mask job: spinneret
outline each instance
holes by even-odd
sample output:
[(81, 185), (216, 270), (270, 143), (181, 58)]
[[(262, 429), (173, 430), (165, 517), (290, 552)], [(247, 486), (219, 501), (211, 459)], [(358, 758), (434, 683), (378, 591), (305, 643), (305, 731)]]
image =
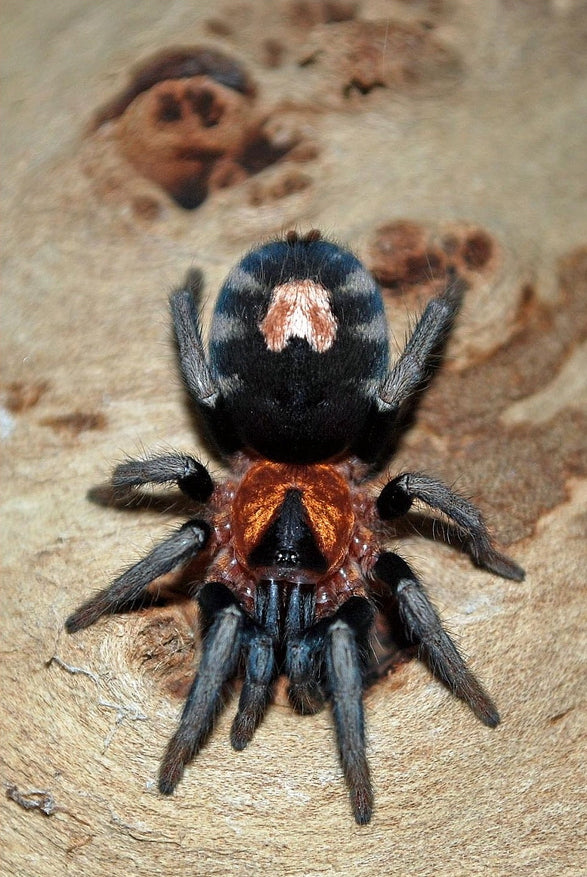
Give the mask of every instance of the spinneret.
[(205, 467), (191, 456), (176, 454), (127, 461), (116, 467), (111, 482), (116, 489), (135, 490), (145, 485), (174, 483), (199, 506), (198, 513), (69, 617), (66, 626), (70, 634), (89, 626), (104, 615), (141, 606), (152, 582), (207, 551), (206, 572), (194, 589), (205, 634), (200, 665), (175, 734), (162, 761), (159, 790), (170, 795), (213, 728), (226, 682), (243, 668), (244, 681), (231, 733), (232, 746), (239, 751), (249, 743), (270, 702), (272, 687), (279, 673), (288, 676), (291, 707), (301, 713), (313, 713), (331, 701), (340, 758), (357, 823), (370, 821), (374, 799), (366, 753), (362, 694), (367, 674), (376, 607), (395, 606), (401, 624), (435, 674), (490, 728), (500, 722), (497, 709), (458, 651), (415, 573), (400, 556), (385, 549), (385, 523), (407, 514), (415, 500), (443, 514), (452, 522), (476, 564), (506, 578), (523, 579), (523, 570), (494, 547), (478, 509), (437, 480), (416, 472), (397, 475), (374, 496), (373, 480), (390, 455), (391, 439), (405, 408), (430, 376), (460, 307), (464, 288), (454, 281), (427, 306), (399, 359), (390, 368), (386, 325), (380, 291), (361, 263), (349, 252), (312, 231), (303, 237), (294, 232), (250, 252), (228, 276), (217, 302), (206, 353), (199, 321), (198, 300), (203, 280), (193, 271), (171, 302), (181, 373), (212, 439), (234, 474), (215, 486)]

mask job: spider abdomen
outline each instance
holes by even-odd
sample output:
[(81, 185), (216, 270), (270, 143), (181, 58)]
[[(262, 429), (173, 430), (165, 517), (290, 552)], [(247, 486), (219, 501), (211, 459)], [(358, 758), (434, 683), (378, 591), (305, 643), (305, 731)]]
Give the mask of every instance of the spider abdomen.
[(372, 388), (386, 374), (388, 366), (388, 335), (381, 294), (373, 278), (351, 253), (323, 239), (294, 238), (269, 243), (249, 253), (234, 269), (223, 286), (213, 316), (210, 338), (210, 362), (228, 413), (242, 444), (270, 459), (283, 462), (310, 463), (325, 460), (350, 447), (363, 429), (372, 405)]

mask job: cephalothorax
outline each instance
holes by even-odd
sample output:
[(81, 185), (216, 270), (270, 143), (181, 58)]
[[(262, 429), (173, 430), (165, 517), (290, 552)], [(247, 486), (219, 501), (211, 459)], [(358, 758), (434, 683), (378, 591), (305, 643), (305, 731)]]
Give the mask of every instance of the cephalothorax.
[(210, 733), (227, 680), (243, 671), (244, 681), (230, 739), (235, 749), (244, 749), (265, 713), (277, 674), (288, 676), (290, 703), (299, 713), (315, 713), (326, 699), (331, 700), (341, 761), (357, 823), (370, 821), (373, 797), (366, 757), (362, 696), (375, 608), (389, 596), (410, 641), (415, 642), (432, 669), (489, 727), (500, 722), (495, 705), (462, 659), (414, 572), (400, 556), (384, 549), (385, 522), (402, 517), (416, 500), (447, 516), (460, 534), (476, 564), (506, 578), (523, 579), (523, 570), (493, 547), (479, 510), (440, 482), (422, 474), (404, 473), (394, 478), (374, 497), (368, 481), (385, 464), (393, 435), (406, 405), (425, 384), (455, 319), (464, 292), (455, 282), (428, 304), (401, 356), (390, 367), (386, 324), (380, 290), (355, 256), (312, 231), (303, 237), (293, 233), (248, 253), (230, 274), (220, 293), (212, 319), (208, 355), (203, 347), (198, 312), (201, 275), (193, 272), (171, 301), (181, 372), (209, 433), (232, 470), (231, 478), (215, 486), (205, 467), (189, 455), (172, 454), (124, 462), (115, 469), (111, 483), (120, 490), (173, 482), (204, 509), (68, 618), (69, 633), (91, 625), (103, 615), (139, 606), (153, 580), (191, 562), (204, 548), (210, 560), (194, 590), (205, 632), (201, 661), (176, 732), (168, 746), (160, 771), (159, 790), (170, 795)]

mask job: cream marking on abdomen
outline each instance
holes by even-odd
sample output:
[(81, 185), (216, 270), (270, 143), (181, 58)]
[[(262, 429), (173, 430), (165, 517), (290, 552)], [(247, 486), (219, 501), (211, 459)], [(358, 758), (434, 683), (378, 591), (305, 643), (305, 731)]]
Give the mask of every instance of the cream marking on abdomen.
[(275, 287), (272, 293), (270, 304), (266, 315), (259, 327), (265, 339), (268, 349), (274, 352), (282, 352), (290, 338), (295, 337), (305, 339), (313, 350), (322, 353), (331, 347), (336, 337), (337, 323), (331, 310), (328, 290), (310, 279), (301, 279), (290, 281)]

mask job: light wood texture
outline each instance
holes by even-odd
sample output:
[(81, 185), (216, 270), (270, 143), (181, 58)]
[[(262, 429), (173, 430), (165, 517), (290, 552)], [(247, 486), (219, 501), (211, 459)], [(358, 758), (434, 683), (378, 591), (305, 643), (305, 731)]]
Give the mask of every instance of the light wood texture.
[[(311, 69), (296, 66), (308, 34), (286, 17), (294, 4), (238, 4), (228, 13), (214, 2), (55, 2), (4, 4), (2, 355), (2, 608), (1, 823), (3, 873), (14, 875), (294, 875), (527, 875), (569, 877), (582, 873), (585, 846), (584, 705), (586, 522), (585, 304), (587, 295), (585, 184), (585, 9), (579, 2), (364, 2), (365, 18), (424, 18), (459, 62), (453, 85), (436, 90), (429, 78), (417, 92), (392, 84), (344, 99), (332, 54)], [(528, 570), (525, 583), (506, 582), (477, 570), (453, 549), (413, 535), (398, 548), (420, 571), (447, 622), (501, 709), (503, 724), (493, 732), (484, 727), (414, 660), (383, 680), (366, 694), (370, 760), (376, 795), (374, 819), (367, 828), (354, 825), (336, 756), (329, 710), (308, 719), (292, 714), (281, 690), (249, 749), (235, 754), (227, 741), (234, 705), (230, 703), (210, 741), (171, 799), (159, 797), (155, 782), (161, 754), (171, 734), (194, 666), (193, 610), (184, 602), (108, 620), (70, 638), (62, 627), (68, 613), (181, 518), (151, 510), (125, 511), (87, 501), (86, 491), (106, 480), (114, 461), (149, 448), (199, 449), (175, 370), (165, 299), (192, 265), (205, 269), (209, 307), (223, 277), (246, 248), (282, 229), (318, 227), (353, 246), (368, 262), (377, 226), (402, 219), (418, 222), (433, 235), (449, 225), (463, 236), (470, 225), (485, 231), (494, 250), (486, 271), (475, 272), (446, 366), (391, 469), (413, 468), (443, 477), (480, 503), (502, 545)], [(133, 62), (167, 46), (208, 42), (245, 60), (267, 108), (288, 97), (304, 104), (287, 118), (318, 146), (318, 156), (304, 166), (285, 163), (211, 197), (196, 212), (183, 211), (153, 185), (122, 171), (106, 134), (87, 138), (83, 129), (94, 111), (124, 85)], [(387, 297), (399, 345), (409, 316), (423, 306), (415, 294)], [(285, 46), (283, 67), (262, 67), (260, 45), (270, 35)], [(311, 182), (286, 196), (288, 174), (302, 174)], [(209, 18), (230, 23), (232, 34), (211, 36)]]

